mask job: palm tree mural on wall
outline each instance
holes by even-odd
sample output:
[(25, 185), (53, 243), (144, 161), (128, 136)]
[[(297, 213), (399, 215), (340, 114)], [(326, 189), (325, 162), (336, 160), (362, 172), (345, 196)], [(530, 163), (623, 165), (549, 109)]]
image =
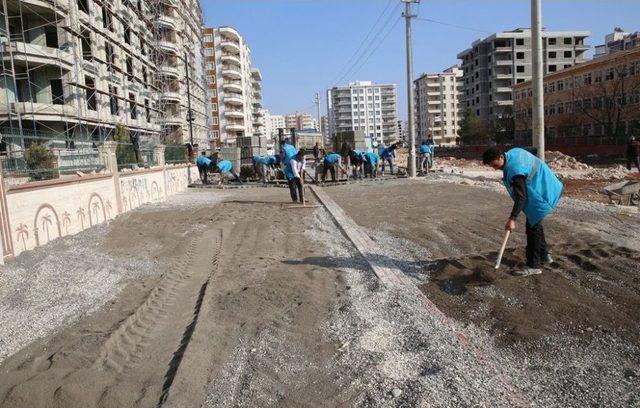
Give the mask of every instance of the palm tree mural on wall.
[(16, 230), (17, 236), (17, 238), (16, 236), (18, 242), (22, 242), (23, 246), (23, 250), (26, 251), (27, 247), (26, 246), (27, 241), (29, 238), (29, 234), (28, 227), (24, 224), (20, 223)]

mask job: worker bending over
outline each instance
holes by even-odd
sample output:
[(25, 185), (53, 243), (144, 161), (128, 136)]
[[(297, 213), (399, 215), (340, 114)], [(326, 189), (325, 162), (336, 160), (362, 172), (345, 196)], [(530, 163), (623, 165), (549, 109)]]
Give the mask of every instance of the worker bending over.
[(265, 183), (266, 182), (266, 178), (267, 170), (264, 161), (265, 158), (261, 156), (253, 156), (252, 159), (252, 166), (255, 174), (257, 175), (261, 182)]
[(323, 166), (322, 181), (324, 182), (326, 179), (326, 175), (329, 170), (330, 174), (331, 172), (332, 180), (337, 182), (336, 173), (338, 170), (346, 174), (346, 170), (343, 170), (341, 164), (342, 158), (339, 154), (335, 153), (331, 153), (326, 155), (323, 162)]
[(483, 153), (483, 163), (503, 172), (503, 182), (506, 188), (514, 202), (513, 208), (505, 226), (506, 231), (514, 231), (516, 227), (516, 219), (522, 211), (526, 216), (526, 232), (527, 242), (526, 253), (527, 267), (516, 275), (525, 276), (543, 273), (541, 267), (543, 263), (552, 263), (546, 242), (542, 222), (545, 217), (555, 210), (563, 191), (563, 185), (549, 168), (546, 163), (522, 148), (515, 148), (503, 153), (500, 149), (493, 147)]
[(364, 153), (364, 170), (365, 178), (367, 175), (371, 178), (376, 178), (378, 170), (378, 157), (375, 153), (371, 152)]
[(290, 161), (290, 165), (292, 173), (292, 178), (288, 182), (289, 187), (292, 200), (294, 202), (298, 201), (298, 197), (300, 203), (304, 203), (304, 194), (303, 190), (304, 178), (304, 174), (306, 167), (305, 149), (300, 149), (294, 157)]
[(384, 148), (380, 154), (380, 158), (382, 163), (382, 175), (385, 171), (385, 164), (388, 163), (390, 168), (391, 176), (394, 172), (393, 167), (394, 160), (396, 156), (395, 150), (403, 144), (400, 141), (395, 143), (388, 147)]
[(350, 149), (348, 155), (352, 168), (353, 176), (355, 178), (364, 178), (364, 156), (363, 152), (357, 149)]
[(197, 158), (196, 162), (199, 173), (200, 178), (203, 184), (208, 184), (208, 172), (211, 171), (211, 166), (212, 162), (211, 159), (206, 156), (206, 152), (202, 151), (200, 156)]
[(220, 179), (219, 184), (221, 185), (226, 174), (231, 174), (235, 181), (242, 184), (240, 177), (235, 172), (233, 168), (232, 162), (228, 160), (219, 160), (217, 152), (212, 156), (211, 169), (212, 173), (220, 173)]

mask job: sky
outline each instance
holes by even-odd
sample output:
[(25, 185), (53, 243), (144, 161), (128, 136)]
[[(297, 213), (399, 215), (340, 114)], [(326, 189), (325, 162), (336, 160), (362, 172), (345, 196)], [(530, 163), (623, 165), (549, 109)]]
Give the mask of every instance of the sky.
[[(398, 85), (398, 113), (400, 119), (405, 120), (407, 110), (405, 48), (405, 25), (401, 15), (405, 5), (399, 0), (201, 0), (205, 23), (209, 27), (227, 25), (235, 28), (244, 36), (252, 51), (252, 65), (260, 69), (263, 77), (263, 106), (274, 114), (287, 114), (297, 111), (317, 114), (313, 99), (316, 92), (320, 92), (322, 113), (326, 113), (326, 89), (358, 80), (367, 80), (379, 83), (394, 83)], [(414, 78), (425, 72), (438, 72), (458, 63), (456, 55), (470, 46), (472, 42), (496, 32), (530, 26), (530, 0), (422, 0), (413, 10), (419, 15), (413, 22)], [(628, 31), (640, 31), (640, 0), (542, 0), (543, 26), (548, 30), (584, 30), (592, 32), (586, 43), (593, 46), (603, 43), (605, 35), (618, 26)]]

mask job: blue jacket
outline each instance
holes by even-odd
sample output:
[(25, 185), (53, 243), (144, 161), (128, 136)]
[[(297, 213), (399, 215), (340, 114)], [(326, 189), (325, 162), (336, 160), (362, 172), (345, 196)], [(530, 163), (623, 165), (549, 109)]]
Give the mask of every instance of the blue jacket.
[(284, 163), (284, 171), (285, 175), (288, 180), (293, 180), (294, 176), (290, 163), (291, 159), (299, 152), (292, 144), (285, 143), (282, 149), (284, 157), (283, 161)]
[(252, 159), (252, 164), (255, 166), (263, 162), (263, 157), (261, 156), (253, 156)]
[(362, 151), (358, 149), (354, 149), (354, 152), (356, 156), (357, 157), (361, 159), (363, 159), (363, 153)]
[(421, 145), (420, 148), (420, 154), (429, 154), (431, 153), (431, 149), (430, 149), (429, 145)]
[(262, 163), (269, 167), (270, 166), (274, 165), (278, 162), (277, 161), (276, 157), (272, 156), (266, 156), (262, 158)]
[(376, 165), (378, 161), (378, 157), (375, 153), (369, 152), (364, 154), (365, 158), (365, 159), (370, 165), (374, 166)]
[(337, 163), (341, 161), (341, 156), (338, 154), (334, 153), (330, 153), (325, 157), (324, 161), (329, 164), (333, 164)]
[(546, 164), (535, 156), (523, 149), (519, 148), (514, 148), (504, 153), (505, 159), (505, 164), (503, 170), (503, 182), (513, 200), (514, 194), (512, 185), (512, 181), (515, 176), (526, 176), (527, 200), (523, 210), (530, 225), (534, 225), (540, 222), (549, 214), (555, 210), (563, 192), (563, 185)]
[(232, 162), (228, 160), (223, 160), (217, 163), (218, 170), (219, 168), (220, 173), (225, 173), (230, 171), (233, 169)]
[(199, 155), (201, 156), (198, 156), (196, 163), (201, 166), (207, 166), (207, 167), (211, 165), (211, 160), (207, 157), (203, 155)]
[(382, 145), (379, 145), (377, 150), (378, 150), (377, 154), (379, 155), (377, 156), (381, 156), (383, 152), (387, 147), (385, 144), (380, 144)]

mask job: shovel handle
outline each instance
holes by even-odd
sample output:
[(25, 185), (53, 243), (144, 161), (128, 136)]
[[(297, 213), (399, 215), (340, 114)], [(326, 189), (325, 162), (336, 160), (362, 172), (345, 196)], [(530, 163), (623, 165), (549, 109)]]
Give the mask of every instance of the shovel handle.
[(505, 250), (511, 231), (507, 230), (501, 247), (498, 256), (495, 267), (495, 269), (499, 269), (502, 259)]

